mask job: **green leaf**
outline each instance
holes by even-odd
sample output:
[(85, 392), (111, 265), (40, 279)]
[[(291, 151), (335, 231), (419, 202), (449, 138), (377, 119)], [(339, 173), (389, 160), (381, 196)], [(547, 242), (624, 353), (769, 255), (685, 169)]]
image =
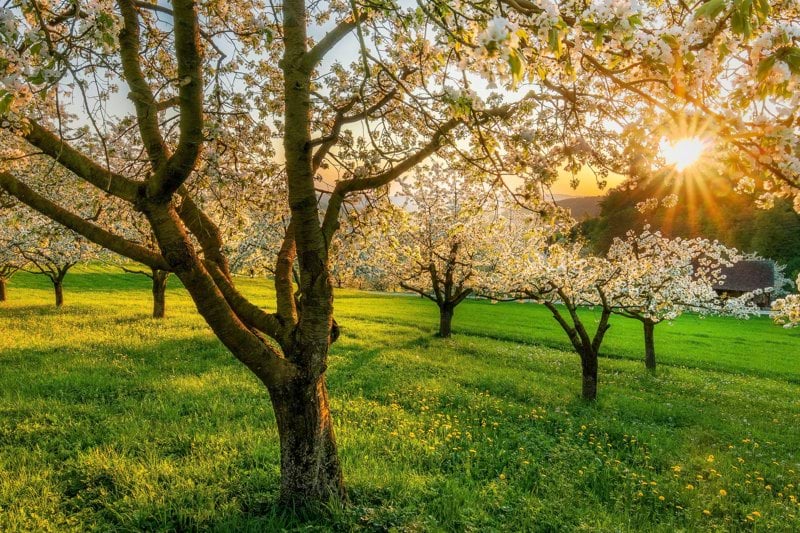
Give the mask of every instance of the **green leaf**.
[(672, 35), (668, 34), (665, 34), (661, 35), (661, 40), (668, 44), (673, 48), (677, 47), (678, 45), (677, 39)]
[(769, 0), (755, 0), (755, 14), (759, 24), (763, 24), (766, 20), (770, 14), (771, 8)]
[(700, 6), (695, 13), (697, 17), (705, 17), (711, 19), (716, 18), (723, 10), (725, 6), (725, 0), (710, 0)]
[(759, 63), (756, 72), (758, 82), (763, 81), (768, 75), (770, 71), (774, 65), (776, 61), (776, 57), (774, 55), (766, 58)]
[(734, 9), (731, 18), (731, 28), (734, 33), (748, 38), (752, 33), (751, 15), (752, 7), (752, 0), (740, 0), (738, 3), (734, 4)]
[(775, 56), (784, 62), (789, 66), (791, 72), (795, 74), (800, 73), (800, 47), (792, 46), (790, 47), (784, 47), (778, 50), (775, 54)]
[(508, 60), (512, 76), (512, 88), (515, 88), (524, 77), (524, 61), (521, 55), (516, 50), (512, 49), (510, 51)]
[(563, 45), (561, 37), (561, 32), (555, 28), (551, 28), (548, 33), (548, 42), (550, 50), (555, 53), (556, 57), (560, 57), (563, 53)]
[(0, 116), (6, 115), (10, 109), (13, 103), (14, 99), (14, 95), (4, 90), (0, 89)]

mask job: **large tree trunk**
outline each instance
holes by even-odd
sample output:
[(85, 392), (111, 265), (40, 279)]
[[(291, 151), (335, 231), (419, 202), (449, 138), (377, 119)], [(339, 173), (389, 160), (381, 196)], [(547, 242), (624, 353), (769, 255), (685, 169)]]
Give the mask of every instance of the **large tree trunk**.
[(655, 323), (648, 320), (643, 320), (644, 330), (645, 352), (645, 364), (647, 369), (653, 371), (656, 369), (656, 363), (654, 343), (654, 329)]
[(61, 280), (54, 280), (53, 283), (55, 298), (55, 304), (58, 308), (62, 307), (64, 302), (63, 291), (63, 284)]
[(449, 338), (451, 335), (451, 326), (452, 320), (454, 313), (454, 308), (445, 304), (444, 306), (440, 306), (440, 317), (439, 330), (438, 335), (443, 338)]
[(274, 409), (280, 438), (281, 456), (281, 501), (292, 506), (304, 506), (313, 502), (322, 503), (345, 500), (346, 496), (329, 407), (326, 383), (324, 374), (314, 379), (296, 378), (272, 388), (270, 395)]
[(595, 400), (597, 395), (598, 375), (598, 359), (596, 354), (589, 351), (585, 351), (581, 354), (582, 370), (582, 398), (586, 400)]
[(165, 314), (165, 297), (167, 282), (170, 272), (159, 270), (153, 270), (152, 275), (153, 310), (152, 318), (164, 318)]
[(6, 284), (6, 278), (4, 277), (0, 277), (0, 302), (3, 302), (7, 301)]

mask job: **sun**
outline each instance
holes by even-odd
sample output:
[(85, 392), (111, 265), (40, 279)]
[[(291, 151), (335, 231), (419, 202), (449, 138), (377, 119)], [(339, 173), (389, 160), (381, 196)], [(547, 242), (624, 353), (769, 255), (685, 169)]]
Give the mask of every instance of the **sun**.
[(672, 142), (665, 140), (660, 143), (660, 148), (663, 155), (668, 164), (673, 165), (677, 171), (681, 172), (695, 163), (703, 154), (706, 148), (705, 142), (701, 139), (697, 137), (689, 137)]

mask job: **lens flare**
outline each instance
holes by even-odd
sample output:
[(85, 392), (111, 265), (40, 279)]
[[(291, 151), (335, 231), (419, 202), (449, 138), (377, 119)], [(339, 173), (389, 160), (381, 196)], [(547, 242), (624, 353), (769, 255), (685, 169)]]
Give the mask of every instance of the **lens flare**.
[(680, 173), (697, 162), (704, 152), (706, 147), (702, 139), (695, 137), (680, 139), (672, 143), (666, 140), (661, 142), (660, 147), (662, 153), (668, 164), (673, 165)]

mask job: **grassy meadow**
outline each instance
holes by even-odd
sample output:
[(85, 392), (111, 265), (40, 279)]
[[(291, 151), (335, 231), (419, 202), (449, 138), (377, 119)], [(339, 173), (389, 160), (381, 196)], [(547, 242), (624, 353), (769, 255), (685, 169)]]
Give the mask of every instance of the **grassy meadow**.
[[(279, 470), (278, 438), (266, 390), (214, 338), (175, 279), (170, 280), (166, 320), (151, 320), (149, 279), (94, 265), (66, 276), (64, 309), (55, 310), (47, 279), (21, 273), (9, 283), (9, 302), (0, 305), (0, 531), (277, 531), (640, 531), (800, 531), (800, 330), (783, 330), (763, 317), (747, 321), (689, 316), (655, 328), (659, 371), (653, 376), (644, 370), (641, 324), (613, 318), (601, 360), (598, 402), (580, 401), (580, 361), (547, 311), (539, 305), (469, 301), (456, 310), (453, 339), (435, 339), (436, 307), (420, 298), (345, 290), (337, 293), (337, 318), (343, 334), (331, 351), (329, 383), (339, 446), (351, 502), (346, 508), (300, 517), (276, 506)], [(267, 281), (241, 278), (240, 287), (263, 306), (273, 305)]]

